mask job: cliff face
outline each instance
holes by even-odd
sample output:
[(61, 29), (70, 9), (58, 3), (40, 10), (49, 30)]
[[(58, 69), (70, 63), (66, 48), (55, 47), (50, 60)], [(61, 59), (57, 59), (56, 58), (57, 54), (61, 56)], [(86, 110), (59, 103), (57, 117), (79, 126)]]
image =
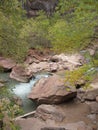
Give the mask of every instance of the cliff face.
[(26, 0), (26, 4), (25, 2), (24, 7), (27, 11), (27, 16), (29, 17), (36, 16), (38, 11), (40, 10), (44, 10), (48, 16), (51, 15), (52, 15), (53, 11), (54, 13), (55, 8), (58, 3), (59, 0), (36, 0), (30, 1), (32, 0)]

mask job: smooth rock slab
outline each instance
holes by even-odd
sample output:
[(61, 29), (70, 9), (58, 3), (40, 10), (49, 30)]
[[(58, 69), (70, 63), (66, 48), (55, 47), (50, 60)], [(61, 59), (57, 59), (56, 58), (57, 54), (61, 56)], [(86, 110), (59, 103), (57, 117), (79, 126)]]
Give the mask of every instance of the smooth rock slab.
[(59, 104), (69, 100), (75, 97), (76, 97), (77, 92), (75, 91), (77, 90), (70, 90), (72, 89), (68, 90), (67, 88), (69, 88), (65, 86), (64, 83), (64, 79), (60, 78), (58, 75), (54, 75), (52, 76), (51, 76), (47, 78), (43, 78), (38, 81), (32, 89), (32, 90), (28, 97), (29, 98), (34, 101), (38, 103), (39, 104)]
[(92, 130), (92, 128), (86, 125), (85, 122), (81, 121), (74, 123), (69, 123), (65, 125), (65, 127), (66, 129), (64, 130)]
[(21, 128), (21, 130), (93, 130), (93, 128), (87, 125), (86, 124), (85, 122), (81, 121), (73, 123), (68, 123), (64, 125), (62, 124), (56, 123), (52, 121), (45, 122), (39, 119), (35, 118), (28, 118), (26, 119), (21, 119), (17, 121), (18, 124)]

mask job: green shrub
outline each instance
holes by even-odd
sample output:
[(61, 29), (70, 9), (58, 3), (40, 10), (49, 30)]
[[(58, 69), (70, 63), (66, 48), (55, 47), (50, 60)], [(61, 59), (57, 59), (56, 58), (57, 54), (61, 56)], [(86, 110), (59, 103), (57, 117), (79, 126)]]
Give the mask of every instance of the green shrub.
[[(98, 5), (98, 4), (97, 0), (96, 2), (92, 0), (85, 1), (85, 0), (79, 2), (75, 0), (69, 1), (71, 0), (66, 1), (60, 0), (60, 4), (58, 8), (61, 8), (56, 12), (59, 14), (59, 18), (53, 23), (49, 29), (49, 39), (51, 42), (53, 46), (53, 49), (58, 52), (69, 52), (82, 50), (86, 48), (91, 43), (93, 35), (94, 35), (94, 28), (97, 24), (98, 26), (98, 10), (96, 5)], [(59, 13), (64, 14), (64, 13), (66, 14), (61, 17)], [(72, 10), (74, 11), (69, 11)]]
[(20, 32), (22, 28), (24, 23), (25, 23), (25, 18), (23, 18), (24, 12), (21, 8), (19, 2), (17, 0), (13, 1), (9, 1), (9, 0), (8, 1), (4, 0), (5, 1), (1, 1), (0, 8), (0, 18), (1, 16), (0, 25), (0, 54), (4, 55), (2, 56), (12, 57), (18, 61), (19, 61), (23, 60), (28, 50), (28, 44), (25, 39), (25, 37), (20, 38)]
[(81, 67), (76, 69), (72, 71), (67, 71), (66, 73), (65, 80), (65, 84), (66, 84), (70, 86), (74, 86), (79, 83), (81, 83), (81, 81), (85, 82), (85, 86), (88, 87), (93, 78), (94, 73), (95, 75), (95, 70), (93, 69), (91, 69), (91, 65), (83, 65), (85, 66), (81, 66)]

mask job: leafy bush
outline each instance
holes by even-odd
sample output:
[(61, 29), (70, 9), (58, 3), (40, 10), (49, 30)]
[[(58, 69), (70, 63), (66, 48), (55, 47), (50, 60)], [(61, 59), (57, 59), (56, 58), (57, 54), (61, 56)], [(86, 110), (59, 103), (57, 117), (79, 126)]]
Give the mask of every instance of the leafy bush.
[[(70, 8), (73, 9), (74, 9), (74, 11), (70, 13), (66, 13), (68, 14), (62, 17), (62, 18), (57, 20), (49, 29), (49, 39), (50, 39), (52, 44), (55, 51), (61, 52), (78, 51), (83, 49), (87, 47), (91, 42), (92, 38), (94, 34), (94, 28), (97, 24), (98, 22), (98, 18), (97, 20), (98, 15), (96, 5), (98, 2), (94, 3), (93, 1), (90, 1), (86, 2), (85, 0), (80, 2), (79, 3), (75, 1), (69, 2), (71, 1), (65, 1), (65, 3), (69, 4), (66, 8), (66, 5), (63, 5), (63, 10), (62, 12), (66, 11), (66, 10), (70, 12)], [(61, 7), (61, 9), (60, 12), (62, 9)]]
[(84, 83), (85, 81), (85, 87), (88, 87), (93, 78), (93, 76), (95, 73), (96, 72), (92, 66), (93, 65), (85, 65), (75, 70), (71, 71), (66, 71), (65, 81), (65, 85), (66, 84), (70, 86), (74, 86), (78, 84), (79, 83)]
[(35, 18), (28, 19), (26, 23), (24, 24), (22, 29), (21, 32), (21, 37), (24, 37), (24, 35), (27, 41), (30, 46), (30, 47), (34, 47), (35, 48), (39, 46), (42, 47), (48, 47), (49, 45), (49, 40), (47, 39), (48, 31), (49, 24), (49, 20), (42, 12), (41, 15)]
[(13, 119), (15, 118), (15, 114), (18, 113), (20, 113), (20, 109), (18, 105), (14, 105), (8, 98), (2, 98), (4, 99), (0, 99), (0, 119), (2, 122), (2, 126), (1, 130), (8, 130), (6, 129), (13, 130), (20, 130), (19, 126), (16, 125)]
[(0, 18), (1, 16), (0, 25), (0, 53), (5, 56), (9, 57), (13, 57), (14, 58), (18, 61), (19, 59), (19, 61), (24, 59), (25, 55), (28, 50), (28, 46), (27, 41), (26, 43), (24, 36), (22, 39), (20, 36), (20, 32), (22, 28), (24, 23), (25, 23), (25, 21), (24, 16), (23, 18), (24, 13), (21, 8), (18, 1), (17, 0), (13, 1), (9, 1), (9, 0), (8, 1), (4, 0), (5, 1), (1, 1), (0, 10)]

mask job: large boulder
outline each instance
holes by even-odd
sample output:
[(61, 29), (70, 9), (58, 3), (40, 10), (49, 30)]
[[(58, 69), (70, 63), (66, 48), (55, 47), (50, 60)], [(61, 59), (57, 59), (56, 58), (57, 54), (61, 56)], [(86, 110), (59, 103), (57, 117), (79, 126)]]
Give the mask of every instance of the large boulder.
[(10, 78), (12, 78), (18, 81), (23, 82), (28, 82), (29, 80), (33, 75), (32, 74), (28, 69), (21, 65), (15, 65), (17, 66), (13, 67), (12, 72), (10, 74)]
[(65, 86), (64, 83), (64, 79), (61, 78), (57, 75), (52, 75), (54, 76), (51, 76), (47, 78), (43, 78), (38, 81), (33, 88), (31, 93), (29, 94), (28, 98), (29, 98), (34, 101), (35, 101), (39, 104), (45, 103), (46, 104), (59, 104), (65, 102), (63, 101), (68, 101), (70, 99), (75, 97), (76, 95), (76, 90), (67, 89), (69, 88)]
[(0, 57), (0, 67), (1, 67), (5, 70), (10, 70), (16, 65), (15, 61), (11, 60), (13, 59), (8, 58)]
[(37, 109), (35, 113), (35, 117), (37, 117), (38, 119), (38, 117), (45, 121), (48, 119), (54, 120), (57, 121), (62, 122), (65, 117), (64, 113), (61, 108), (60, 110), (60, 107), (51, 105), (42, 105), (44, 104), (40, 105)]

